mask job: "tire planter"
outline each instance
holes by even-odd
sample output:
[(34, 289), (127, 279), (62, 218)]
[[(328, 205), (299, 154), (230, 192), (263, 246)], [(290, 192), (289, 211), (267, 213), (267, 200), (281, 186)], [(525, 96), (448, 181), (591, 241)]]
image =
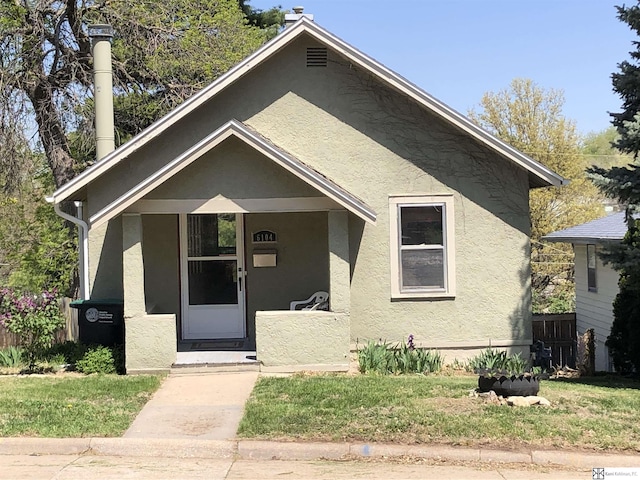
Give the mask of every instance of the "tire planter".
[(478, 387), (480, 392), (488, 392), (492, 390), (499, 396), (505, 397), (514, 396), (529, 396), (536, 395), (539, 391), (539, 377), (536, 375), (502, 376), (498, 377), (494, 376), (488, 378), (481, 375), (478, 380)]

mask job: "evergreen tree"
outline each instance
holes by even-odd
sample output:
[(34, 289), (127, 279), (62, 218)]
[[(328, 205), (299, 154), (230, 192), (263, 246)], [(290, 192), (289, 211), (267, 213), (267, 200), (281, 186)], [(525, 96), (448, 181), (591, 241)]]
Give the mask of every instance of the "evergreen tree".
[[(616, 128), (620, 136), (615, 145), (619, 150), (633, 155), (634, 161), (626, 166), (607, 169), (592, 167), (588, 171), (592, 179), (605, 195), (618, 200), (625, 209), (625, 218), (628, 230), (620, 245), (611, 246), (603, 255), (603, 260), (620, 272), (619, 286), (620, 290), (614, 302), (614, 319), (610, 335), (606, 343), (612, 356), (616, 369), (621, 372), (640, 371), (640, 221), (638, 213), (640, 209), (640, 166), (637, 161), (640, 150), (640, 63), (640, 41), (634, 43), (635, 50), (630, 52), (631, 60), (619, 63), (619, 72), (612, 75), (613, 90), (620, 95), (623, 102), (623, 112), (612, 114), (612, 123)], [(640, 1), (637, 5), (617, 7), (619, 19), (628, 24), (631, 29), (640, 35)]]

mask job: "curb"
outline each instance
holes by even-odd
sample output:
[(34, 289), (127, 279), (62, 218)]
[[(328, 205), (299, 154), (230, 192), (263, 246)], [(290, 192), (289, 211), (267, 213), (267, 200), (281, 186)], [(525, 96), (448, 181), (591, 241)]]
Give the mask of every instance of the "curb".
[(370, 458), (414, 457), (423, 459), (493, 463), (512, 463), (544, 465), (560, 465), (577, 468), (591, 469), (595, 467), (640, 467), (640, 457), (633, 454), (613, 454), (547, 450), (514, 451), (486, 448), (457, 447), (444, 445), (406, 445), (355, 443), (297, 443), (264, 441), (238, 440), (238, 454), (239, 458), (261, 460), (295, 460), (342, 459), (346, 456)]
[(237, 443), (233, 441), (207, 440), (177, 439), (124, 438), (92, 438), (90, 444), (90, 453), (97, 455), (140, 457), (198, 458), (207, 459), (231, 459), (235, 457), (237, 450)]
[(156, 439), (132, 438), (0, 438), (0, 455), (82, 455), (87, 454), (132, 457), (160, 457), (183, 458), (224, 459), (238, 458), (252, 460), (292, 460), (304, 461), (325, 459), (338, 460), (347, 457), (375, 458), (410, 457), (443, 461), (463, 461), (489, 463), (512, 463), (546, 465), (562, 465), (570, 467), (589, 469), (597, 467), (640, 467), (640, 457), (636, 454), (615, 454), (546, 450), (514, 451), (486, 448), (472, 448), (441, 445), (397, 445), (393, 444), (320, 442), (311, 443), (245, 440)]
[(26, 438), (0, 438), (0, 455), (81, 455), (90, 451), (90, 438)]

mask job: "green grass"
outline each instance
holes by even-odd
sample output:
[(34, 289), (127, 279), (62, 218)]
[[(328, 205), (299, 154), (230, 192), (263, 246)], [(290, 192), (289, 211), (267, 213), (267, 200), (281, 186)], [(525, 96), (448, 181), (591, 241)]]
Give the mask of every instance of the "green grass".
[(469, 392), (477, 386), (477, 376), (328, 376), (296, 376), (285, 378), (263, 378), (258, 382), (246, 407), (239, 433), (241, 437), (279, 440), (388, 442), (418, 444), (431, 442), (466, 446), (489, 445), (513, 448), (526, 446), (549, 448), (567, 447), (606, 450), (640, 451), (640, 383), (611, 377), (595, 377), (587, 383), (548, 380), (542, 382), (540, 394), (552, 402), (552, 407), (538, 407), (522, 408), (490, 405), (478, 398), (469, 397)]
[(137, 376), (97, 375), (84, 377), (0, 377), (0, 437), (19, 436), (46, 437), (105, 437), (122, 435), (140, 410), (159, 386), (162, 376)]

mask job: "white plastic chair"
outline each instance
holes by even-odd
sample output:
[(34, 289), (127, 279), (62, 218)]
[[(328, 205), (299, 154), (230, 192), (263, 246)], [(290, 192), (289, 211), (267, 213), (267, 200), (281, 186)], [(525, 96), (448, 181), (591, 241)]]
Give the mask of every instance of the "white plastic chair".
[(329, 294), (324, 291), (316, 291), (312, 296), (305, 300), (299, 301), (294, 301), (290, 302), (290, 310), (328, 310), (328, 300)]

